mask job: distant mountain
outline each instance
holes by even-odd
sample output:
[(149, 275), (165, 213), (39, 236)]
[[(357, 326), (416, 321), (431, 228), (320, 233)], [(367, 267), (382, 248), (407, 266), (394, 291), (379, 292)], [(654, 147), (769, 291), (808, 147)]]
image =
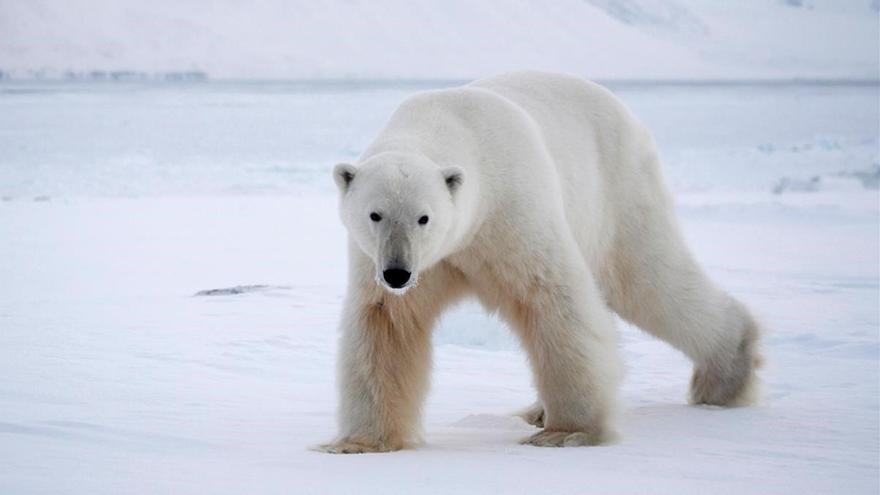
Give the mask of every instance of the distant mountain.
[(194, 0), (0, 0), (0, 75), (7, 77), (87, 77), (91, 74), (134, 74), (138, 75), (205, 74), (212, 78), (273, 79), (277, 78), (330, 79), (470, 78), (519, 67), (564, 71), (595, 78), (655, 79), (832, 78), (879, 79), (880, 0), (621, 0), (445, 0), (271, 0), (202, 2)]

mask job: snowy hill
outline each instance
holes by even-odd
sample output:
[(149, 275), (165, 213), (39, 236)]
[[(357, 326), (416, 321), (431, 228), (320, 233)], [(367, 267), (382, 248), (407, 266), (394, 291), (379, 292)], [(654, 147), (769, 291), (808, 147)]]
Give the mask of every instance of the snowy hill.
[(702, 0), (556, 0), (479, 1), (453, 0), (441, 3), (424, 0), (342, 0), (308, 1), (260, 0), (253, 2), (222, 0), (215, 2), (156, 0), (148, 3), (106, 0), (0, 0), (0, 71), (11, 77), (57, 77), (101, 71), (130, 71), (138, 75), (171, 72), (207, 73), (212, 78), (272, 79), (277, 78), (333, 79), (468, 78), (523, 67), (564, 71), (595, 78), (655, 79), (833, 78), (878, 79), (878, 14), (880, 3), (876, 0), (745, 0), (731, 3)]

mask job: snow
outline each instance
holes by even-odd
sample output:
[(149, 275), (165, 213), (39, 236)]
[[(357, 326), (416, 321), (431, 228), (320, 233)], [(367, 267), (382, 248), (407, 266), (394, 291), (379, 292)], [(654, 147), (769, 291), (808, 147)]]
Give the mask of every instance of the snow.
[(219, 79), (340, 79), (473, 78), (507, 70), (530, 68), (568, 72), (593, 78), (618, 79), (765, 79), (816, 78), (877, 80), (880, 76), (880, 8), (875, 0), (741, 0), (733, 3), (710, 0), (555, 0), (480, 1), (452, 0), (439, 4), (428, 0), (341, 1), (267, 0), (244, 2), (225, 0), (212, 2), (161, 0), (146, 2), (108, 0), (0, 0), (0, 69), (14, 77), (43, 77), (88, 76), (93, 72), (119, 72), (122, 77), (168, 73), (200, 72)]
[[(876, 493), (880, 479), (878, 376), (880, 372), (880, 193), (871, 178), (880, 168), (877, 85), (621, 85), (612, 88), (655, 131), (686, 234), (698, 258), (717, 282), (752, 307), (766, 327), (763, 403), (737, 410), (687, 406), (685, 402), (690, 367), (683, 355), (622, 323), (620, 345), (628, 371), (621, 393), (620, 442), (605, 447), (544, 450), (515, 443), (534, 429), (509, 414), (535, 399), (525, 358), (502, 324), (470, 303), (449, 314), (436, 332), (433, 385), (425, 411), (425, 444), (415, 450), (380, 455), (330, 456), (307, 449), (334, 436), (336, 328), (346, 281), (345, 234), (337, 219), (335, 191), (328, 171), (335, 161), (355, 158), (411, 86), (305, 86), (292, 84), (106, 85), (10, 83), (0, 85), (0, 388), (0, 493), (538, 493)], [(815, 187), (774, 189), (782, 181), (810, 183), (819, 176)]]

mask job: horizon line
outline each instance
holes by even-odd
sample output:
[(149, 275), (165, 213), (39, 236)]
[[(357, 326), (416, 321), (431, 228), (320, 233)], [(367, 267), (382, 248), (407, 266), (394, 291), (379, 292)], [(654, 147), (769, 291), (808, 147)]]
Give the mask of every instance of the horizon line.
[[(217, 78), (205, 77), (200, 79), (132, 78), (115, 79), (103, 78), (84, 78), (11, 77), (0, 78), (0, 84), (30, 83), (97, 84), (117, 85), (136, 84), (159, 85), (188, 85), (237, 84), (269, 85), (276, 84), (284, 85), (363, 86), (385, 87), (396, 86), (455, 86), (469, 83), (480, 78), (408, 77), (323, 78), (253, 78), (225, 77)], [(763, 85), (770, 86), (803, 85), (873, 86), (880, 85), (880, 78), (828, 77), (772, 77), (766, 78), (756, 77), (725, 78), (584, 78), (603, 85), (662, 86), (746, 86)]]

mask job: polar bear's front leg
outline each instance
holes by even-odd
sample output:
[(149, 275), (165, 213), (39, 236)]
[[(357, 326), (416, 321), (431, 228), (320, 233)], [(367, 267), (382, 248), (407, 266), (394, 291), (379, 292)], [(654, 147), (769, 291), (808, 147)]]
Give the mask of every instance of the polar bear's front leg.
[(333, 443), (320, 446), (319, 450), (331, 453), (351, 453), (384, 452), (399, 450), (412, 444), (417, 440), (420, 409), (428, 387), (428, 376), (431, 359), (430, 327), (408, 308), (398, 296), (389, 296), (379, 302), (356, 304), (350, 296), (343, 316), (339, 363), (340, 404), (339, 409), (340, 437)]
[(520, 335), (530, 358), (539, 395), (539, 402), (543, 404), (542, 431), (526, 439), (522, 443), (540, 446), (576, 446), (600, 444), (614, 439), (611, 423), (614, 408), (619, 369), (613, 316), (605, 305), (591, 275), (585, 270), (574, 270), (570, 278), (558, 283), (543, 284), (528, 300), (517, 303), (509, 319)]

